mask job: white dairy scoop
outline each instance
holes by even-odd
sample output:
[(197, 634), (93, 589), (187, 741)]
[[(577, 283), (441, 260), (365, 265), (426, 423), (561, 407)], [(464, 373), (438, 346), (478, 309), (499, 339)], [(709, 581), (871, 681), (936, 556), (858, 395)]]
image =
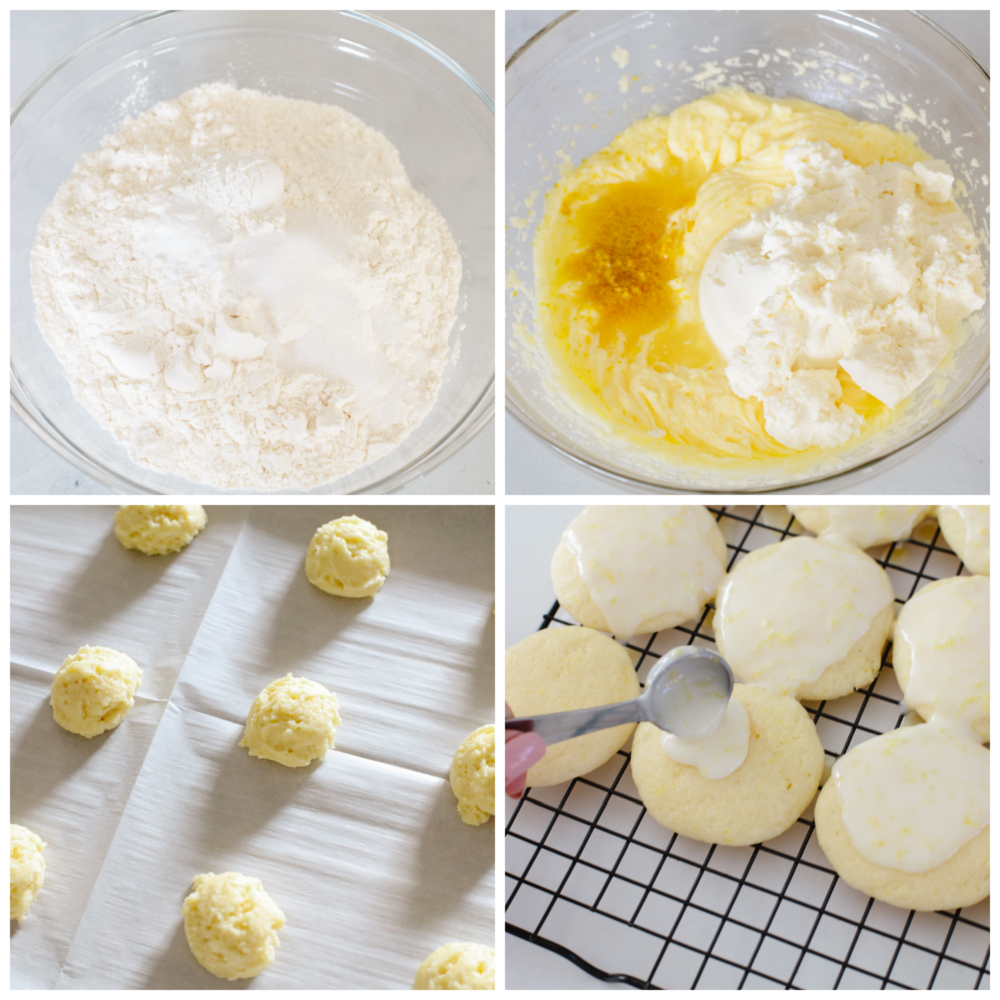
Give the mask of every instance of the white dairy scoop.
[(600, 730), (635, 722), (650, 722), (684, 740), (701, 740), (713, 735), (721, 725), (734, 685), (731, 668), (718, 653), (704, 648), (688, 646), (672, 650), (658, 661), (649, 675), (644, 693), (636, 699), (612, 704), (538, 716), (506, 719), (506, 728), (536, 733), (549, 745)]

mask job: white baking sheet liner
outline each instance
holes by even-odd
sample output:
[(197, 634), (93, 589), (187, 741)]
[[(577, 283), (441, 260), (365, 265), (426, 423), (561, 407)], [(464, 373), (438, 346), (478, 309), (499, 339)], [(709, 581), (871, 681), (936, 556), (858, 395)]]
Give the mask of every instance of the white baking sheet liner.
[[(475, 829), (460, 822), (447, 776), (454, 750), (469, 732), (494, 718), (494, 508), (490, 506), (208, 507), (209, 525), (186, 550), (170, 557), (149, 557), (122, 549), (112, 534), (113, 506), (11, 507), (11, 821), (27, 826), (45, 840), (46, 882), (23, 925), (11, 925), (11, 987), (34, 989), (298, 989), (409, 988), (418, 964), (448, 940), (494, 943), (494, 822)], [(259, 878), (286, 918), (274, 964), (255, 979), (229, 983), (205, 972), (188, 951), (179, 910), (195, 873), (229, 870)], [(247, 710), (263, 686), (289, 672), (315, 679), (337, 693), (343, 722), (327, 760), (296, 770), (253, 758), (238, 746)], [(89, 741), (64, 731), (53, 722), (48, 700), (52, 677), (65, 657), (84, 644), (107, 645), (132, 655), (144, 672), (134, 708), (118, 729)], [(307, 544), (318, 525), (349, 512), (368, 518), (388, 533), (392, 572), (376, 599), (348, 600), (325, 595), (308, 584), (302, 567)]]

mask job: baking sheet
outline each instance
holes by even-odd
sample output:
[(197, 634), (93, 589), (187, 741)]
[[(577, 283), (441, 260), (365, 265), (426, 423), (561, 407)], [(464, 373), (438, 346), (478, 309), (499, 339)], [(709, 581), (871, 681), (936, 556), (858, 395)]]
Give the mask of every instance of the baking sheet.
[[(153, 558), (121, 549), (111, 532), (114, 507), (12, 507), (11, 817), (46, 840), (46, 883), (26, 921), (11, 932), (11, 981), (14, 988), (409, 988), (417, 964), (446, 940), (494, 941), (494, 824), (470, 828), (460, 822), (446, 774), (455, 749), (468, 732), (493, 718), (493, 506), (403, 507), (208, 507), (209, 526), (182, 554)], [(231, 869), (260, 878), (286, 918), (275, 963), (256, 979), (230, 984), (203, 971), (188, 952), (179, 911), (193, 874)], [(264, 684), (289, 672), (314, 678), (337, 693), (343, 721), (328, 759), (298, 770), (251, 758), (238, 745), (247, 709)], [(87, 742), (53, 723), (47, 700), (52, 676), (64, 657), (84, 643), (108, 645), (130, 653), (145, 671), (134, 709), (118, 729)], [(301, 564), (315, 527), (347, 512), (366, 517), (389, 533), (391, 576), (375, 600), (348, 601), (323, 594), (307, 583)]]

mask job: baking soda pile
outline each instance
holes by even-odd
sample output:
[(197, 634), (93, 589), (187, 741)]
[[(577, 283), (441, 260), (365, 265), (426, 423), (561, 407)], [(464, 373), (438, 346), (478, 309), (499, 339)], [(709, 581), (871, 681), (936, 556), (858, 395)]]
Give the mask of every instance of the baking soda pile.
[(102, 149), (83, 156), (42, 218), (31, 262), (38, 323), (82, 405), (145, 467), (225, 489), (306, 489), (325, 483), (391, 451), (414, 429), (435, 402), (445, 366), (461, 276), (460, 256), (444, 220), (429, 201), (410, 186), (397, 151), (383, 135), (338, 107), (209, 84), (157, 105), (102, 141)]

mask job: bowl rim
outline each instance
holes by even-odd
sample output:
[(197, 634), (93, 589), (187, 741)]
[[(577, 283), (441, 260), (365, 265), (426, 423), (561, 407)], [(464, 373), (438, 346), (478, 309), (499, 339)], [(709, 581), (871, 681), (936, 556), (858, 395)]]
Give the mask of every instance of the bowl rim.
[[(212, 490), (220, 495), (257, 494), (323, 495), (382, 494), (390, 493), (436, 468), (479, 434), (495, 416), (496, 370), (495, 363), (493, 373), (477, 397), (466, 408), (449, 433), (430, 445), (404, 467), (346, 494), (321, 494), (293, 489), (280, 491)], [(105, 466), (84, 452), (45, 416), (22, 386), (11, 357), (10, 366), (10, 407), (36, 436), (60, 456), (94, 479), (125, 494), (173, 495), (141, 487), (126, 476)], [(355, 10), (313, 10), (306, 13), (334, 18), (343, 16), (378, 28), (412, 45), (432, 58), (469, 88), (496, 120), (495, 102), (480, 84), (456, 61), (422, 37), (378, 15)], [(11, 106), (10, 122), (11, 126), (34, 96), (64, 68), (82, 55), (136, 25), (178, 14), (205, 13), (197, 10), (163, 10), (148, 12), (128, 18), (82, 43), (41, 74)], [(191, 487), (204, 489), (206, 484), (192, 483)], [(495, 156), (495, 129), (492, 141)]]
[[(779, 485), (770, 484), (758, 487), (742, 486), (736, 493), (778, 493), (826, 482), (840, 488), (848, 486), (847, 477), (862, 482), (910, 457), (901, 453), (905, 451), (912, 452), (931, 436), (942, 432), (947, 424), (964, 413), (989, 385), (990, 357), (988, 336), (987, 353), (982, 367), (966, 390), (968, 397), (956, 410), (932, 421), (911, 439), (891, 448), (873, 459), (860, 459), (855, 463), (832, 473), (819, 474)], [(547, 446), (574, 465), (616, 484), (683, 494), (734, 494), (733, 487), (712, 487), (704, 485), (685, 487), (654, 480), (637, 473), (631, 474), (607, 468), (569, 450), (552, 434), (540, 425), (521, 403), (521, 397), (505, 372), (505, 410)], [(956, 48), (990, 81), (989, 73), (960, 41), (931, 19), (917, 11), (896, 10), (884, 12), (893, 15), (910, 15), (935, 31)], [(512, 53), (505, 65), (505, 75), (530, 48), (559, 25), (574, 15), (594, 13), (588, 10), (569, 10), (545, 25)], [(505, 106), (517, 95), (507, 90)], [(857, 14), (838, 12), (857, 20)]]

